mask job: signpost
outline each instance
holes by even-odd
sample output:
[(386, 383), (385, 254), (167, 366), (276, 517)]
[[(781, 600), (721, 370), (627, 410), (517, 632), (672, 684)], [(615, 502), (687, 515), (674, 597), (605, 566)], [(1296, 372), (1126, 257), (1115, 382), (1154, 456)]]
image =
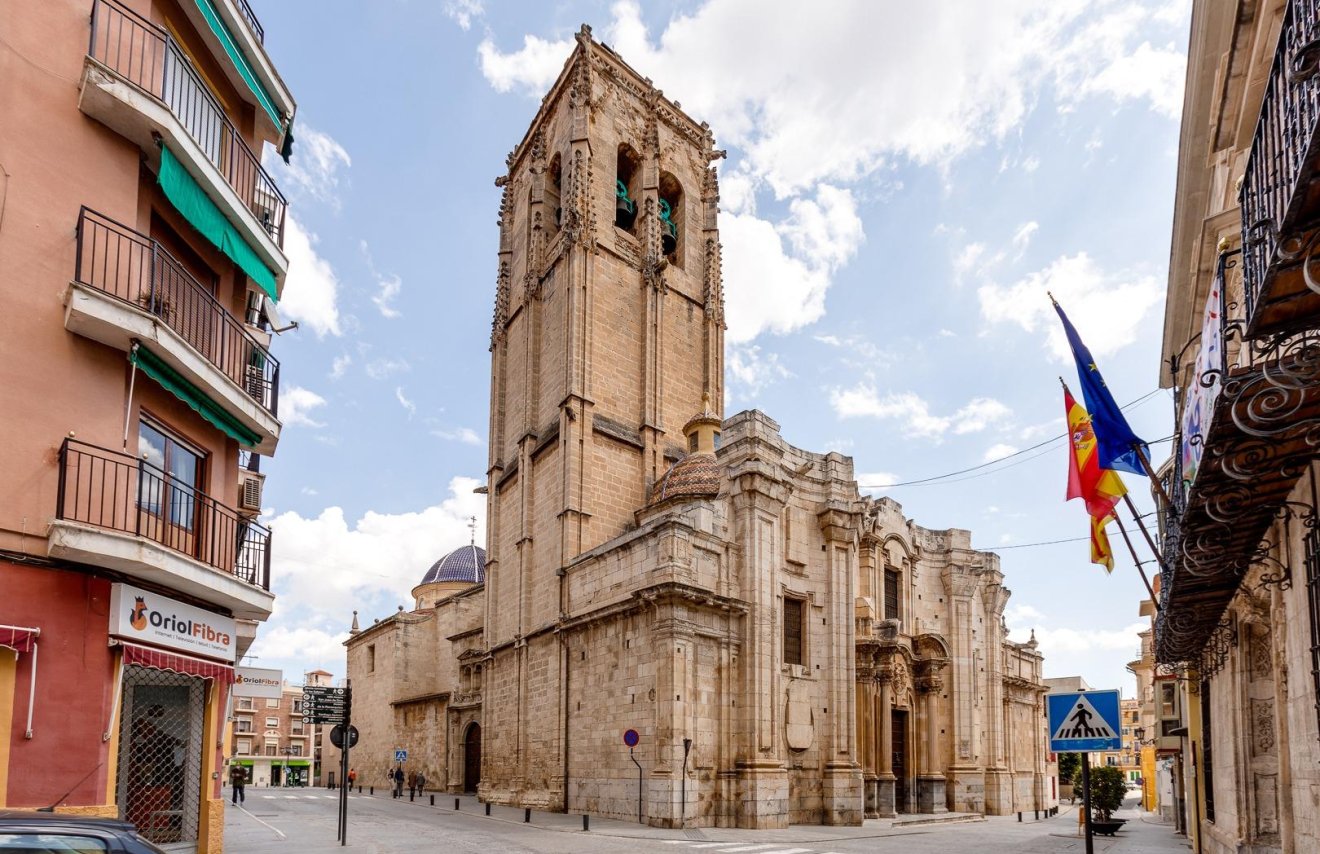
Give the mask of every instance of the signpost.
[(643, 770), (641, 765), (635, 757), (632, 749), (639, 743), (640, 738), (636, 730), (630, 728), (624, 732), (623, 737), (624, 742), (629, 748), (629, 752), (630, 758), (638, 768), (638, 818), (639, 824), (643, 824)]
[(408, 751), (405, 749), (396, 749), (394, 753), (394, 761), (397, 763), (404, 763), (407, 759)]
[(351, 687), (303, 686), (303, 722), (307, 724), (332, 724), (331, 735), (332, 744), (341, 748), (340, 799), (338, 814), (338, 838), (342, 846), (346, 846), (349, 751), (356, 743), (358, 734), (356, 728), (351, 725)]
[(1089, 751), (1122, 750), (1119, 690), (1100, 690), (1046, 695), (1050, 737), (1049, 748), (1052, 752), (1077, 752), (1081, 754), (1082, 783), (1084, 792), (1085, 849), (1088, 854), (1093, 853), (1093, 836), (1091, 815), (1090, 768)]

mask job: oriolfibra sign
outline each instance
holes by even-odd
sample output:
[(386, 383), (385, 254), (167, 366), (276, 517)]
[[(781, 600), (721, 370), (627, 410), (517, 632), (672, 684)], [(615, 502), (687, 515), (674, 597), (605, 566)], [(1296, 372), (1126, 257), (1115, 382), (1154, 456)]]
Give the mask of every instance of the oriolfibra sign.
[(282, 697), (283, 679), (282, 670), (276, 669), (245, 667), (235, 667), (234, 696), (239, 697), (278, 699)]
[(234, 662), (236, 650), (236, 624), (235, 619), (185, 604), (161, 595), (126, 584), (114, 583), (111, 592), (109, 631), (111, 635), (128, 640)]

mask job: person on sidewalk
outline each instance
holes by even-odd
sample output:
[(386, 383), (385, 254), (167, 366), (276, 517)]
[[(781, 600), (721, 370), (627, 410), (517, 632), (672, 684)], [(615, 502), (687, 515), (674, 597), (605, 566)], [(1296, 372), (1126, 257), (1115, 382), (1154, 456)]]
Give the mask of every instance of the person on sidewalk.
[(348, 784), (350, 792), (354, 786), (356, 782), (357, 776), (356, 772), (354, 768), (350, 768), (347, 776)]
[(413, 771), (408, 774), (407, 779), (410, 800), (414, 799), (417, 791), (417, 773)]
[(404, 783), (406, 778), (405, 773), (401, 766), (397, 766), (394, 772), (394, 797), (398, 799), (402, 797)]
[(235, 764), (231, 767), (230, 774), (230, 780), (232, 788), (232, 803), (236, 805), (245, 802), (246, 769), (242, 765)]
[(418, 797), (422, 796), (424, 793), (426, 778), (423, 772), (418, 772), (416, 776), (417, 780), (416, 786)]

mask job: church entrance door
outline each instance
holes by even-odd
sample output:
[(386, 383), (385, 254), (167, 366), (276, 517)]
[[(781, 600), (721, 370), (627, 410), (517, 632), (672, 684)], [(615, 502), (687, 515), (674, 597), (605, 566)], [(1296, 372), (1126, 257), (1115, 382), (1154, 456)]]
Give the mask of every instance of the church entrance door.
[(910, 812), (909, 801), (908, 737), (907, 732), (908, 714), (906, 710), (893, 709), (891, 713), (892, 753), (892, 772), (895, 776), (895, 810), (901, 813)]
[(481, 730), (480, 725), (474, 722), (467, 729), (464, 740), (464, 792), (476, 792), (480, 781), (481, 771)]

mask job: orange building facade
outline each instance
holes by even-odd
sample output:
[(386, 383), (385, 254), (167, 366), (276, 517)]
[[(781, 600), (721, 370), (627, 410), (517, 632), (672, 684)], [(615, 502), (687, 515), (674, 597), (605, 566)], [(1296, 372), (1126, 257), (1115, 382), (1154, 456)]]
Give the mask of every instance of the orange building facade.
[(263, 48), (261, 24), (245, 0), (51, 0), (0, 6), (0, 325), (0, 511), (0, 749), (0, 807), (64, 810), (127, 817), (149, 838), (174, 850), (222, 851), (221, 743), (234, 665), (271, 611), (270, 532), (259, 523), (262, 457), (273, 453), (279, 438), (279, 364), (271, 352), (274, 311), (289, 266), (282, 247), (287, 203), (260, 160), (265, 144), (287, 151), (295, 103)]

